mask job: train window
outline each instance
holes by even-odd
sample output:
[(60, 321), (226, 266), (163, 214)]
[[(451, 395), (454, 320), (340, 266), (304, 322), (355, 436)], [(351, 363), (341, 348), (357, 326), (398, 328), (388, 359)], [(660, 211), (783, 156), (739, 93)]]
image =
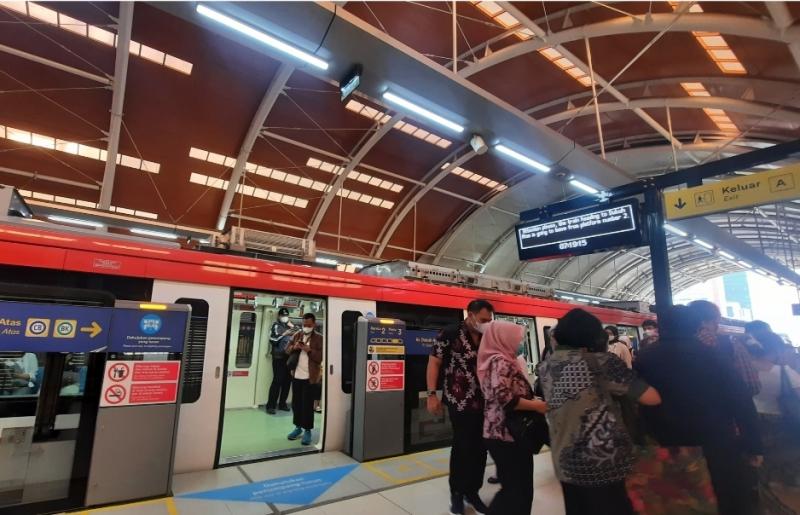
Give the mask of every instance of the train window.
[(240, 319), (239, 326), (239, 334), (236, 351), (236, 359), (235, 363), (237, 368), (249, 368), (252, 362), (256, 324), (256, 314), (253, 312), (243, 312)]
[(199, 398), (201, 393), (206, 345), (209, 309), (209, 305), (205, 300), (185, 298), (179, 298), (176, 303), (190, 305), (192, 309), (189, 324), (186, 346), (184, 350), (183, 360), (184, 374), (182, 396), (182, 403), (186, 404), (196, 402)]
[(342, 391), (347, 394), (351, 394), (353, 389), (355, 356), (356, 344), (356, 325), (358, 318), (362, 316), (362, 312), (352, 311), (346, 311), (342, 313), (342, 344), (341, 352), (342, 362), (341, 385)]

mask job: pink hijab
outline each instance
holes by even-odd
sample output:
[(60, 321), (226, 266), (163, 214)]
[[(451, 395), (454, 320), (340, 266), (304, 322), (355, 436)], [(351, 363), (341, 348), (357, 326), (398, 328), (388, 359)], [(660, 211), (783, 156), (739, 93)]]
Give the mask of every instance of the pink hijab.
[(497, 356), (511, 363), (525, 376), (527, 372), (522, 369), (517, 356), (517, 352), (524, 337), (524, 327), (513, 323), (504, 321), (493, 321), (487, 327), (482, 337), (478, 354), (477, 374), (480, 382), (484, 381), (489, 368), (490, 361)]

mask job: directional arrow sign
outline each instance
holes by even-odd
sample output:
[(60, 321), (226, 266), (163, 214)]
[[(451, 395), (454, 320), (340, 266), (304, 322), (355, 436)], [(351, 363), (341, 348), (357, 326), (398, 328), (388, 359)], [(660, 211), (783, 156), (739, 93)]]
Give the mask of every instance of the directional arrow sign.
[(90, 338), (94, 338), (102, 332), (102, 328), (96, 321), (92, 321), (90, 326), (86, 327), (81, 327), (80, 330), (83, 333), (88, 333)]
[(701, 216), (721, 212), (800, 198), (800, 165), (794, 165), (783, 168), (725, 180), (685, 189), (663, 193), (666, 218), (672, 220)]

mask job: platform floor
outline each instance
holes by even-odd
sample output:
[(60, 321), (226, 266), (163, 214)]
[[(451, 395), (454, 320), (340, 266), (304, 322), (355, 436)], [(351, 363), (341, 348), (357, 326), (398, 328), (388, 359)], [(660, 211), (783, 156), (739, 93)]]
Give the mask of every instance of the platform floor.
[[(125, 505), (105, 507), (77, 512), (81, 514), (110, 513), (117, 515), (229, 515), (233, 514), (252, 515), (291, 514), (318, 515), (370, 515), (378, 513), (384, 515), (446, 515), (449, 511), (449, 493), (447, 473), (449, 449), (442, 449), (360, 464), (339, 452), (307, 455), (223, 468), (212, 471), (175, 475), (173, 487), (175, 496)], [(533, 513), (552, 515), (564, 514), (560, 485), (554, 477), (550, 454), (535, 457), (535, 489)], [(486, 483), (480, 495), (488, 502), (499, 488)], [(491, 464), (487, 469), (487, 477), (495, 471)], [(467, 514), (475, 513), (468, 507)]]

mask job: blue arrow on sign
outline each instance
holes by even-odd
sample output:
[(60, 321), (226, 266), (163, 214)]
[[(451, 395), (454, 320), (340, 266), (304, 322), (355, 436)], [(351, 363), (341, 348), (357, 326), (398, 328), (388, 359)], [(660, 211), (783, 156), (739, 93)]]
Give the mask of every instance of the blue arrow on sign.
[(348, 474), (358, 467), (358, 463), (343, 466), (278, 478), (270, 480), (201, 492), (188, 493), (177, 497), (181, 498), (226, 501), (259, 502), (280, 504), (303, 505), (310, 504)]

